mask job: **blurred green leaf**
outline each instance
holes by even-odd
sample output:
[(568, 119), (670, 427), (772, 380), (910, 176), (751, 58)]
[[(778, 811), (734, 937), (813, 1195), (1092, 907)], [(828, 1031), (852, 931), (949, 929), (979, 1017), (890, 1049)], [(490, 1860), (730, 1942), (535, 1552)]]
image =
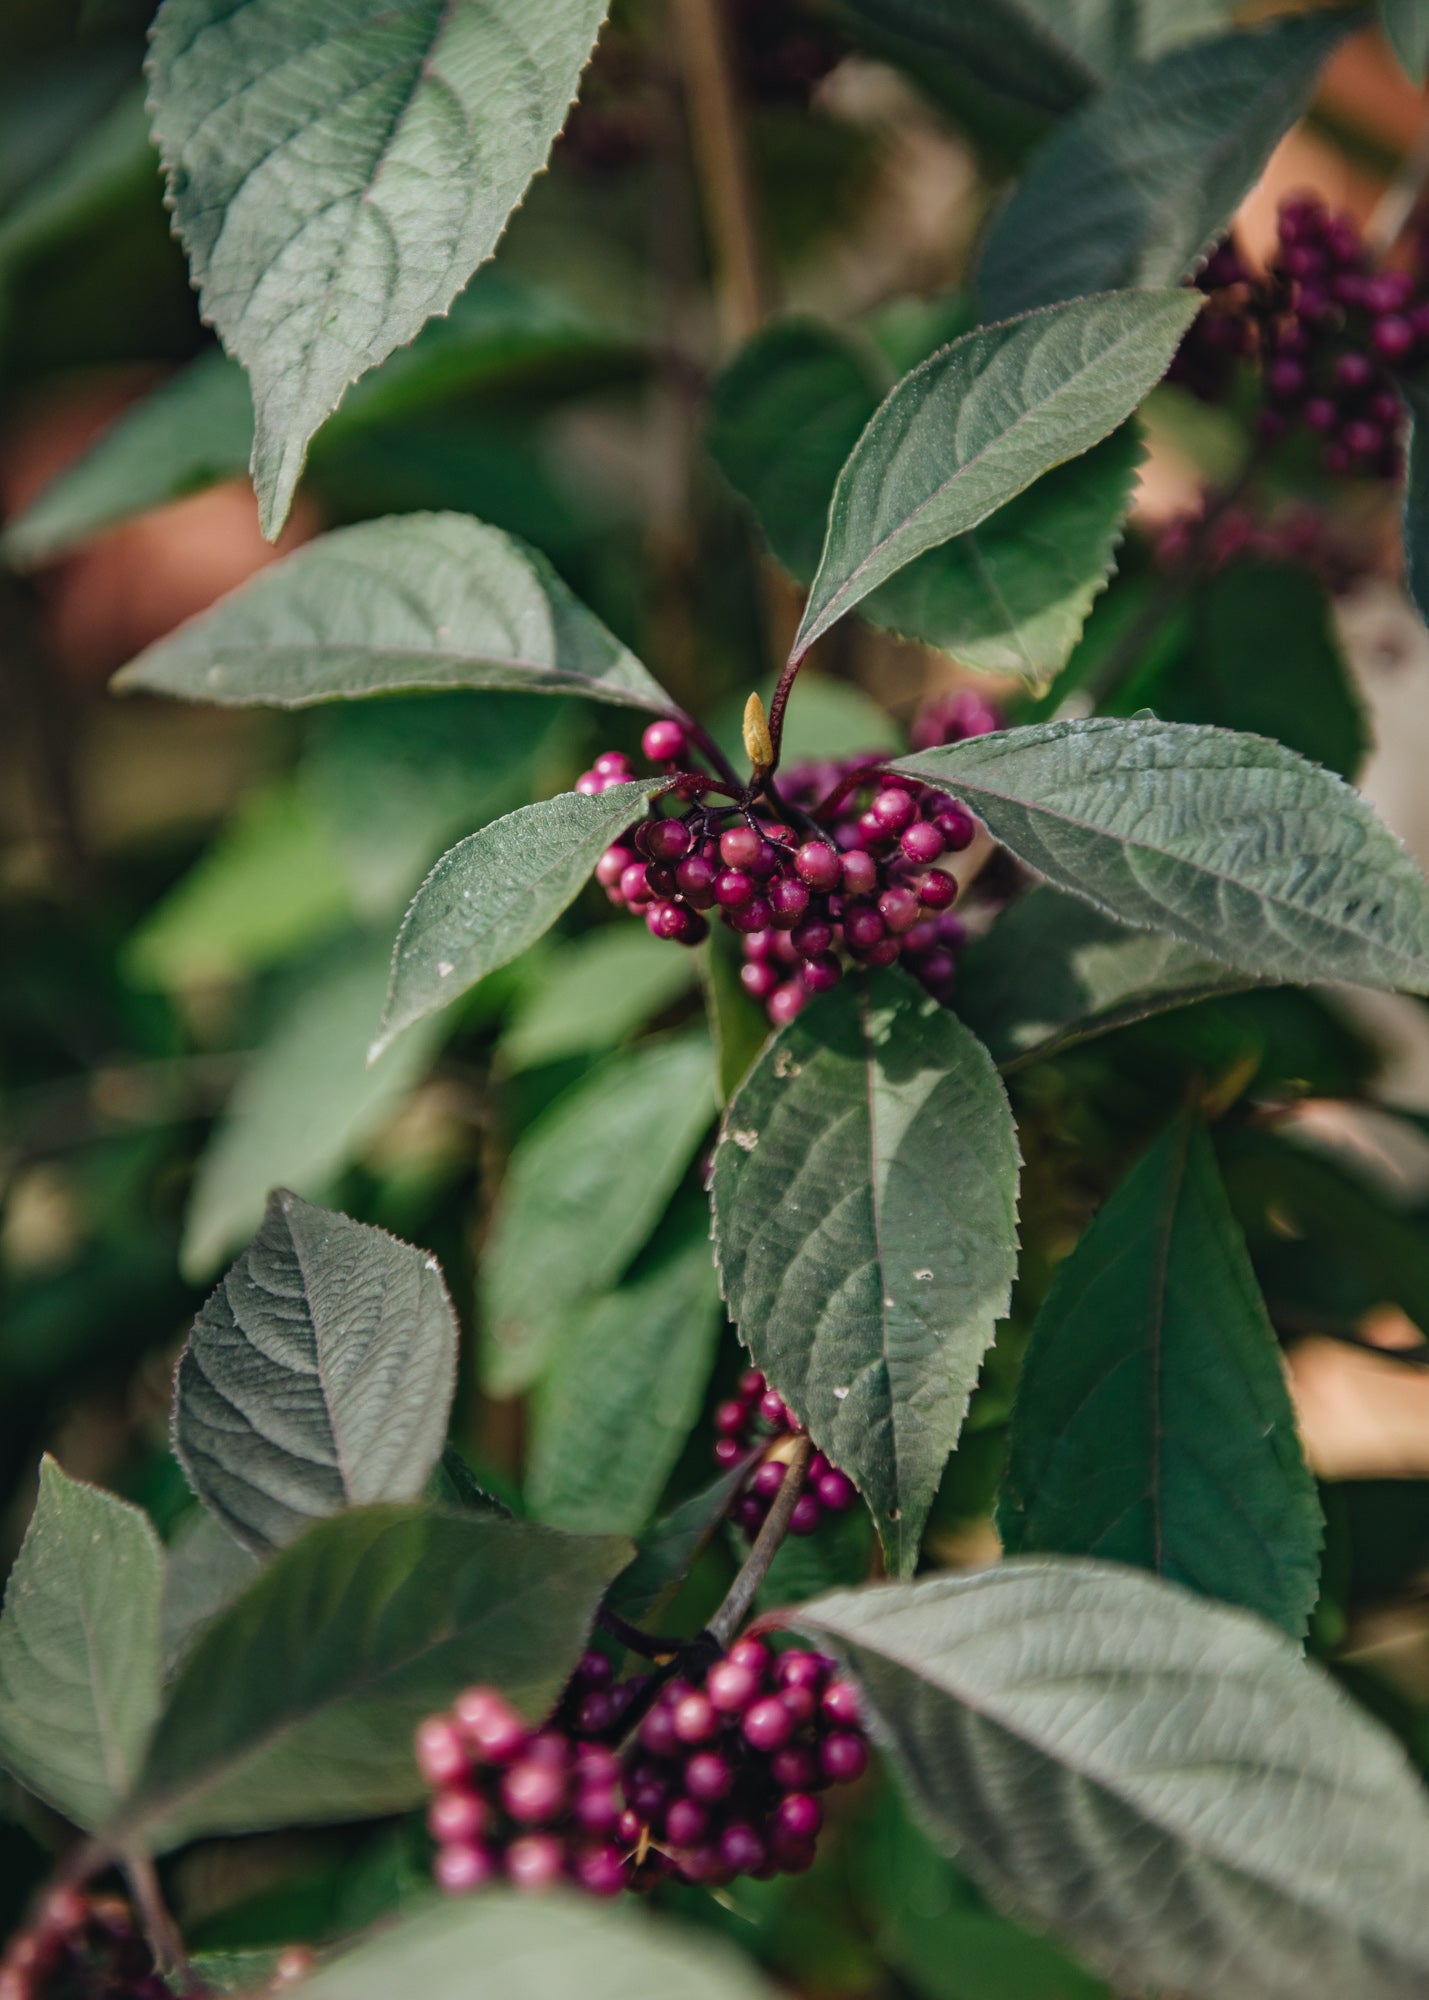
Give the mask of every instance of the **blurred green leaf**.
[(619, 922), (559, 944), (543, 968), (539, 979), (516, 1008), (499, 1046), (506, 1068), (515, 1071), (577, 1055), (603, 1052), (620, 1042), (687, 992), (697, 976), (694, 957), (652, 937), (645, 927)]
[(102, 1490), (70, 1479), (48, 1455), (42, 1462), (35, 1510), (7, 1586), (0, 1624), (0, 1763), (41, 1798), (90, 1831), (104, 1822), (135, 1779), (159, 1704), (159, 1637), (163, 1550), (146, 1516)]
[(256, 1560), (214, 1515), (201, 1506), (193, 1506), (166, 1551), (161, 1614), (161, 1636), (165, 1679), (171, 1679), (204, 1629), (256, 1576)]
[(613, 1056), (561, 1096), (521, 1134), (509, 1161), (481, 1266), (484, 1376), (492, 1393), (508, 1395), (535, 1382), (551, 1362), (560, 1329), (572, 1309), (610, 1289), (648, 1237), (714, 1116), (711, 1047), (702, 1033), (663, 1038)]
[(744, 1080), (766, 1044), (771, 1032), (765, 1009), (746, 992), (739, 979), (740, 962), (736, 954), (716, 932), (699, 953), (707, 1016), (716, 1053), (720, 1104), (727, 1104)]
[(1419, 0), (1378, 0), (1378, 12), (1384, 32), (1406, 72), (1415, 83), (1422, 83), (1429, 68), (1429, 16)]
[(416, 1506), (365, 1507), (317, 1524), (278, 1555), (203, 1633), (168, 1696), (143, 1768), (111, 1831), (116, 1839), (160, 1851), (206, 1834), (340, 1820), (404, 1810), (418, 1803), (425, 1789), (410, 1747), (415, 1724), (473, 1681), (495, 1683), (533, 1720), (546, 1711), (580, 1654), (600, 1593), (628, 1558), (628, 1544), (608, 1539), (568, 1537), (537, 1526)]
[(750, 1471), (754, 1453), (678, 1505), (639, 1536), (635, 1558), (613, 1582), (606, 1600), (612, 1610), (638, 1624), (654, 1616), (662, 1601), (677, 1588), (722, 1525), (734, 1497)]

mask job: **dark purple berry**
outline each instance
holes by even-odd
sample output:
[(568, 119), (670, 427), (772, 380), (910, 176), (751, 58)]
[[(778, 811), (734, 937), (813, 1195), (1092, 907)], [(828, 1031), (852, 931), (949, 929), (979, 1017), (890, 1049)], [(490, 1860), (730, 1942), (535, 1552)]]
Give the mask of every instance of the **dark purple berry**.
[(815, 1840), (822, 1824), (823, 1812), (818, 1800), (806, 1792), (794, 1792), (781, 1799), (775, 1809), (773, 1823), (775, 1835), (785, 1841), (800, 1842)]
[(766, 1843), (753, 1826), (745, 1822), (733, 1822), (725, 1828), (719, 1839), (719, 1851), (724, 1864), (737, 1873), (755, 1873), (764, 1867), (767, 1857)]
[(774, 880), (770, 886), (768, 896), (774, 926), (779, 929), (792, 929), (798, 925), (808, 909), (810, 894), (808, 887), (798, 879), (786, 876)]
[(831, 990), (841, 979), (841, 969), (838, 959), (830, 952), (823, 952), (804, 960), (800, 967), (799, 978), (807, 993), (814, 994)]
[(793, 1534), (803, 1536), (814, 1533), (821, 1524), (823, 1516), (822, 1506), (816, 1494), (805, 1490), (796, 1502), (790, 1520), (790, 1530)]
[(819, 1748), (820, 1763), (824, 1774), (832, 1783), (851, 1782), (862, 1775), (867, 1766), (868, 1754), (866, 1743), (862, 1736), (851, 1731), (837, 1731), (826, 1737)]
[[(726, 1758), (714, 1751), (700, 1751), (690, 1758), (685, 1767), (684, 1776), (685, 1787), (690, 1797), (702, 1803), (715, 1803), (727, 1797), (733, 1788), (734, 1774)], [(748, 1719), (747, 1715), (745, 1721), (747, 1731)]]
[(813, 890), (826, 892), (836, 887), (841, 879), (841, 865), (838, 855), (833, 848), (817, 841), (810, 841), (800, 847), (795, 857), (795, 867), (799, 877)]

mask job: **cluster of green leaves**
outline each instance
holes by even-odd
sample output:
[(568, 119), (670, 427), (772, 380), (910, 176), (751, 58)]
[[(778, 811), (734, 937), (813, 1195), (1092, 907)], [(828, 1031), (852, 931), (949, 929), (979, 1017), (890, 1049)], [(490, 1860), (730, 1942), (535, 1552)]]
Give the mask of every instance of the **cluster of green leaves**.
[[(121, 1856), (161, 1855), (198, 1838), (393, 1816), (420, 1803), (411, 1726), (472, 1679), (498, 1682), (533, 1717), (550, 1708), (604, 1601), (627, 1618), (658, 1616), (717, 1540), (738, 1475), (692, 1493), (678, 1466), (718, 1370), (725, 1317), (816, 1442), (858, 1485), (894, 1583), (868, 1587), (868, 1528), (773, 1571), (760, 1606), (841, 1655), (919, 1826), (990, 1898), (1054, 1933), (1111, 1982), (1210, 1996), (1410, 1996), (1429, 1978), (1429, 1805), (1402, 1748), (1305, 1658), (1325, 1528), (1286, 1391), (1247, 1175), (1312, 1201), (1284, 1139), (1246, 1167), (1255, 1134), (1216, 1130), (1216, 1005), (1325, 982), (1429, 995), (1429, 884), (1350, 784), (1366, 738), (1317, 586), (1301, 573), (1231, 571), (1206, 583), (1095, 716), (1057, 716), (1145, 607), (1144, 577), (1109, 585), (1142, 446), (1136, 421), (1197, 309), (1184, 280), (1297, 115), (1351, 17), (1333, 7), (1245, 31), (1218, 3), (850, 0), (872, 48), (1015, 107), (1042, 133), (990, 231), (954, 339), (790, 320), (758, 333), (712, 386), (709, 451), (807, 597), (786, 672), (852, 613), (1019, 685), (1020, 727), (903, 757), (857, 699), (825, 707), (823, 750), (863, 746), (964, 801), (1008, 855), (1041, 878), (973, 946), (951, 1011), (894, 971), (854, 975), (762, 1042), (718, 952), (691, 961), (615, 929), (547, 945), (607, 846), (668, 783), (556, 792), (582, 705), (679, 718), (683, 708), (556, 571), (547, 538), (453, 508), (402, 508), (331, 529), (132, 661), (120, 687), (228, 708), (316, 709), (299, 771), (262, 796), (129, 941), (130, 966), (159, 985), (274, 964), (323, 937), (245, 1069), (200, 1163), (186, 1219), (186, 1266), (204, 1278), (251, 1236), (196, 1318), (174, 1380), (173, 1447), (202, 1513), (164, 1550), (142, 1511), (46, 1465), (0, 1621), (0, 1760), (20, 1784)], [(224, 341), (126, 416), (7, 529), (5, 555), (21, 565), (250, 463), (266, 530), (283, 525), (311, 446), (315, 490), (404, 408), (418, 369), (490, 381), (512, 327), (564, 367), (610, 366), (609, 341), (473, 284), (563, 121), (601, 20), (590, 1), (416, 0), (398, 9), (316, 0), (164, 0), (150, 43), (153, 132), (204, 313)], [(314, 1201), (426, 1069), (460, 1002), (466, 1027), (491, 1007), (503, 1077), (539, 1076), (492, 1202), (476, 1279), (482, 1387), (526, 1400), (526, 1471), (513, 1516), (447, 1444), (462, 1342), (437, 1258)], [(317, 1979), (337, 1992), (424, 1988), (565, 1990), (755, 1995), (747, 1966), (611, 1915), (553, 1905), (538, 1924), (497, 1896), (468, 1912), (421, 1912)], [(1205, 1041), (1098, 1163), (1100, 1208), (1073, 1246), (1024, 1195), (1019, 1273), (1019, 1170), (1043, 1173), (1041, 1109), (1087, 1044), (1205, 999)], [(1007, 1431), (995, 1498), (1006, 1563), (972, 1577), (920, 1574), (940, 1505)], [(1246, 670), (1267, 588), (1306, 680), (1272, 686)], [(1072, 1993), (1098, 1990), (1045, 1946), (976, 1906), (974, 1919)], [(1424, 60), (1412, 11), (1384, 4), (1405, 62)], [(904, 1929), (885, 1948), (904, 1970), (932, 1955)], [(695, 1161), (715, 1127), (707, 1204)]]

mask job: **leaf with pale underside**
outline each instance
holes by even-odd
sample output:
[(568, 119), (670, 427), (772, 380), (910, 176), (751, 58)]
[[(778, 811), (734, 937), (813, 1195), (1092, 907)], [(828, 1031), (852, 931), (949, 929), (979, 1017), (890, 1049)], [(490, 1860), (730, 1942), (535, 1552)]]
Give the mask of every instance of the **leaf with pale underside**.
[(604, 14), (603, 0), (546, 0), (535, 9), (514, 0), (165, 0), (152, 29), (149, 71), (155, 136), (164, 163), (175, 224), (188, 254), (203, 313), (251, 376), (256, 422), (252, 469), (265, 533), (276, 534), (288, 513), (310, 440), (350, 384), (447, 310), (476, 267), (485, 261), (562, 125)]
[(1164, 931), (1251, 977), (1307, 983), (1338, 979), (1385, 989), (1429, 991), (1429, 887), (1414, 861), (1361, 798), (1340, 779), (1267, 739), (1206, 727), (1141, 719), (1096, 719), (1035, 725), (908, 756), (893, 766), (955, 792), (1015, 855), (1057, 884), (1132, 926)]
[(263, 1555), (289, 1543), (316, 1519), (353, 1505), (417, 1497), (441, 1455), (455, 1381), (458, 1328), (436, 1259), (384, 1233), (279, 1190), (271, 1198), (260, 1230), (202, 1308), (180, 1361), (175, 1386), (174, 1445), (195, 1492), (245, 1546)]
[(802, 1608), (790, 1619), (843, 1657), (862, 1686), (876, 1736), (887, 1747), (924, 1828), (994, 1896), (1060, 1935), (1125, 1992), (1168, 1991), (1205, 2000), (1416, 2000), (1429, 1980), (1429, 1800), (1399, 1746), (1272, 1626), (1119, 1564), (1027, 1558), (981, 1574), (843, 1593)]
[(499, 1685), (532, 1722), (545, 1715), (581, 1654), (600, 1595), (630, 1556), (629, 1543), (608, 1538), (576, 1537), (490, 1515), (388, 1503), (359, 1509), (319, 1523), (277, 1555), (203, 1632), (170, 1690), (139, 1778), (109, 1828), (120, 1843), (158, 1852), (202, 1835), (336, 1821), (403, 1811), (421, 1802), (426, 1788), (411, 1750), (414, 1728), (471, 1682)]
[(1005, 1094), (985, 1050), (957, 1020), (899, 973), (855, 976), (810, 1006), (770, 1044), (728, 1108), (715, 1158), (713, 1193), (715, 1241), (727, 1303), (752, 1356), (828, 1456), (857, 1483), (875, 1516), (892, 1569), (907, 1574), (916, 1562), (919, 1537), (997, 1319), (1006, 1311), (1016, 1257), (1017, 1142)]
[(895, 386), (869, 423), (838, 477), (821, 561), (793, 650), (798, 656), (843, 615), (922, 553), (974, 528), (1044, 474), (1087, 451), (1121, 425), (1162, 376), (1198, 306), (1195, 294), (1182, 290), (1113, 293), (1063, 304), (966, 335), (921, 364)]
[(92, 1830), (106, 1819), (136, 1776), (158, 1707), (163, 1553), (146, 1515), (112, 1495), (67, 1477), (51, 1457), (41, 1464), (37, 1501), (27, 1533), (8, 1580), (0, 1623), (0, 1766), (78, 1825)]
[(1334, 11), (1299, 17), (1170, 52), (1153, 64), (1135, 67), (1068, 119), (1033, 157), (1026, 173), (989, 233), (976, 277), (986, 316), (998, 319), (1074, 297), (1128, 287), (1170, 285), (1189, 274), (1259, 177), (1273, 147), (1306, 108), (1325, 59), (1346, 32), (1352, 16)]
[(644, 818), (646, 805), (668, 785), (660, 780), (623, 783), (593, 797), (573, 792), (533, 804), (497, 820), (448, 851), (423, 884), (406, 915), (395, 944), (386, 1007), (370, 1056), (374, 1061), (406, 1026), (440, 1009), (538, 940), (578, 895), (603, 852), (627, 826)]
[(1429, 66), (1429, 13), (1420, 0), (1378, 0), (1378, 10), (1383, 30), (1406, 73), (1415, 83), (1422, 83)]
[(1301, 1638), (1316, 1600), (1323, 1522), (1300, 1444), (1277, 1343), (1202, 1124), (1187, 1115), (1163, 1133), (1108, 1200), (1059, 1270), (1035, 1323), (1019, 1384), (998, 1524), (1008, 1553), (1073, 1553), (1129, 1563), (1258, 1614)]
[(476, 688), (542, 694), (575, 694), (621, 706), (668, 713), (669, 700), (631, 654), (574, 597), (541, 555), (500, 530), (449, 511), (393, 516), (335, 530), (273, 565), (142, 653), (115, 677), (114, 688), (234, 706), (302, 707), (321, 702), (407, 691)]
[(971, 940), (959, 962), (955, 1007), (1006, 1072), (1137, 1020), (1224, 992), (1238, 992), (1257, 982), (1165, 934), (1128, 928), (1080, 899), (1044, 883), (1014, 901), (982, 936)]

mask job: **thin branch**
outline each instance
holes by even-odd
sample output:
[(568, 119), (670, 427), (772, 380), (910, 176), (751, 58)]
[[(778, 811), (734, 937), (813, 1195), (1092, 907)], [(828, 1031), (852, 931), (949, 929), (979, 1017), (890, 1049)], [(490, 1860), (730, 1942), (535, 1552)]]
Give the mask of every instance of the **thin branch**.
[(125, 1857), (121, 1865), (160, 1973), (172, 1981), (177, 1980), (187, 1992), (194, 1990), (195, 1984), (180, 1931), (164, 1900), (156, 1869), (148, 1856)]
[(765, 261), (761, 251), (756, 206), (738, 97), (719, 0), (674, 0), (695, 164), (714, 258), (716, 300), (724, 343), (735, 346), (756, 331), (768, 314), (769, 302)]
[(798, 1438), (787, 1461), (788, 1469), (748, 1556), (706, 1631), (721, 1652), (727, 1649), (744, 1622), (752, 1604), (789, 1529), (789, 1525), (805, 1481), (812, 1454), (812, 1442), (806, 1433)]

